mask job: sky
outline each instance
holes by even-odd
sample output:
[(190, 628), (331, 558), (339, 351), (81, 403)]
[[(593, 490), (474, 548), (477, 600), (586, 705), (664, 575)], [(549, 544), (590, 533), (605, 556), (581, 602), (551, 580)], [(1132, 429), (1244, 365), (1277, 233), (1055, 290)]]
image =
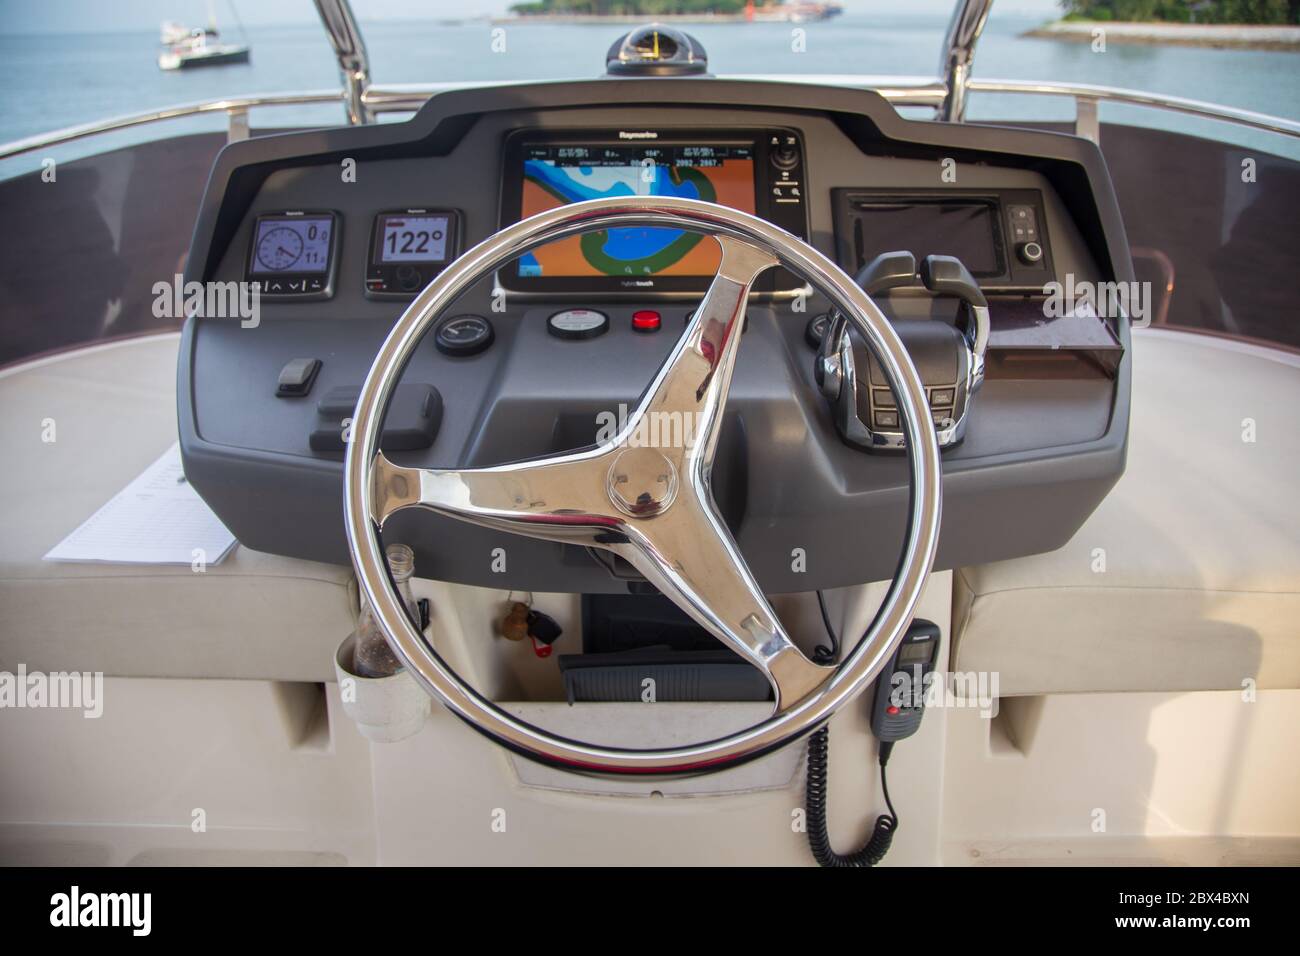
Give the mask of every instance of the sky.
[[(162, 21), (170, 20), (197, 25), (207, 20), (205, 0), (0, 0), (0, 34), (156, 30)], [(513, 0), (351, 0), (359, 21), (438, 18), (460, 18), (503, 13)], [(313, 0), (234, 0), (240, 18), (246, 25), (262, 25), (319, 22)], [(957, 0), (838, 0), (849, 13), (941, 13), (950, 11)], [(1020, 13), (1052, 17), (1059, 8), (1057, 0), (997, 0), (994, 10), (997, 14)], [(229, 0), (215, 0), (218, 21), (229, 21)]]

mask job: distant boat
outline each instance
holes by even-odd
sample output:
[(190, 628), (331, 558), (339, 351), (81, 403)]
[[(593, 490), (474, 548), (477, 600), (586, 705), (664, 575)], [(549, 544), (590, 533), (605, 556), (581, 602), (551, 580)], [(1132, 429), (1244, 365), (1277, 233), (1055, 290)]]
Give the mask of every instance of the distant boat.
[[(159, 68), (163, 70), (174, 70), (242, 63), (248, 63), (250, 56), (250, 48), (246, 43), (230, 44), (220, 42), (220, 37), (212, 4), (209, 0), (208, 7), (208, 27), (189, 29), (173, 21), (164, 22), (160, 29), (160, 40), (167, 48), (160, 53), (158, 59)], [(231, 8), (237, 22), (238, 18), (232, 3)], [(241, 35), (244, 30), (240, 24)]]
[(190, 34), (190, 28), (174, 21), (166, 21), (161, 24), (160, 33), (160, 41), (163, 46), (170, 46), (188, 38)]
[(746, 14), (748, 18), (756, 20), (775, 20), (781, 22), (818, 22), (830, 19), (843, 13), (843, 6), (837, 3), (805, 2), (783, 2), (777, 5), (769, 5), (763, 8), (756, 8), (751, 1), (746, 7)]

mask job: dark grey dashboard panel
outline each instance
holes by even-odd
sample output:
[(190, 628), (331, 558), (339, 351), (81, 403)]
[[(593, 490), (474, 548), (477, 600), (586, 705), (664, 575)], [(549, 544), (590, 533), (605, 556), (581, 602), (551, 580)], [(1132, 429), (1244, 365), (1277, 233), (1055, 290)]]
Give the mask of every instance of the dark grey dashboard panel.
[(185, 279), (209, 279), (267, 175), (279, 170), (398, 158), (448, 157), (485, 116), (514, 112), (521, 116), (551, 116), (550, 126), (559, 126), (600, 109), (611, 111), (604, 124), (626, 125), (649, 114), (652, 125), (667, 121), (671, 109), (688, 109), (697, 126), (705, 124), (698, 110), (717, 109), (728, 117), (724, 125), (764, 125), (764, 115), (790, 111), (830, 119), (864, 155), (938, 162), (948, 158), (967, 168), (981, 164), (1041, 171), (1073, 202), (1072, 212), (1106, 278), (1131, 279), (1131, 259), (1113, 189), (1100, 151), (1089, 141), (1066, 135), (985, 125), (949, 124), (903, 120), (878, 93), (839, 87), (711, 79), (630, 79), (509, 85), (447, 92), (432, 98), (408, 123), (318, 130), (230, 143), (217, 158), (196, 225)]
[[(355, 181), (344, 181), (339, 163), (310, 165), (268, 172), (245, 210), (245, 215), (208, 277), (226, 281), (242, 278), (244, 257), (257, 214), (325, 202), (343, 213), (342, 255), (335, 298), (325, 303), (277, 303), (265, 313), (270, 317), (394, 318), (401, 306), (364, 297), (363, 285), (371, 222), (376, 212), (410, 203), (456, 205), (463, 213), (464, 248), (490, 236), (497, 226), (501, 170), (497, 160), (506, 135), (517, 128), (568, 129), (585, 126), (602, 131), (614, 123), (670, 129), (696, 123), (720, 130), (752, 127), (753, 121), (732, 111), (702, 107), (647, 110), (598, 108), (540, 113), (493, 113), (479, 119), (447, 157), (375, 159), (357, 163)], [(1042, 172), (1032, 169), (998, 167), (985, 163), (957, 164), (955, 184), (943, 181), (945, 150), (930, 160), (866, 155), (827, 116), (771, 111), (763, 113), (763, 125), (801, 127), (809, 150), (809, 208), (812, 245), (834, 258), (837, 252), (833, 234), (832, 188), (890, 187), (944, 190), (1032, 188), (1044, 193), (1058, 271), (1096, 276), (1101, 270), (1053, 185)], [(490, 164), (468, 157), (493, 156)]]
[[(840, 586), (889, 576), (899, 549), (908, 494), (904, 461), (865, 455), (838, 441), (812, 377), (812, 353), (803, 340), (802, 324), (771, 308), (753, 308), (739, 355), (715, 481), (723, 514), (741, 514), (737, 539), (764, 587), (773, 592)], [(965, 442), (945, 454), (945, 521), (939, 560), (943, 568), (981, 562), (1060, 547), (1115, 480), (1115, 455), (1104, 448), (1112, 412), (1113, 383), (1101, 378), (1074, 381), (988, 380)], [(448, 360), (426, 338), (403, 381), (437, 384), (445, 403), (442, 429), (433, 449), (392, 455), (404, 464), (438, 467), (487, 465), (581, 446), (594, 440), (602, 415), (633, 405), (672, 343), (671, 335), (641, 336), (628, 328), (629, 305), (605, 307), (614, 320), (607, 336), (581, 343), (558, 340), (544, 332), (550, 306), (494, 318), (500, 331), (492, 350), (468, 359)], [(202, 394), (226, 394), (231, 402), (205, 403), (197, 420), (208, 458), (195, 460), (192, 480), (240, 539), (250, 547), (339, 562), (347, 560), (342, 524), (330, 519), (342, 509), (341, 453), (312, 453), (306, 441), (315, 419), (315, 399), (266, 401), (257, 416), (230, 414), (241, 396), (268, 395), (279, 367), (303, 350), (303, 330), (298, 322), (281, 322), (246, 331), (234, 323), (190, 323), (193, 387)], [(561, 546), (503, 535), (425, 514), (396, 517), (387, 534), (416, 546), (423, 572), (447, 580), (544, 590), (621, 591), (621, 586), (586, 556), (561, 558)], [(313, 396), (361, 381), (389, 325), (384, 321), (328, 320), (313, 324), (311, 342), (324, 363)], [(665, 327), (681, 329), (685, 308), (664, 308)], [(492, 571), (495, 548), (506, 549), (506, 572)], [(795, 547), (807, 554), (807, 572), (793, 571)], [(286, 451), (304, 461), (286, 469), (280, 457)], [(251, 354), (246, 343), (255, 334), (260, 344)]]
[[(261, 210), (304, 206), (337, 208), (344, 218), (337, 296), (327, 302), (266, 305), (256, 330), (219, 320), (189, 320), (182, 345), (179, 390), (182, 448), (189, 478), (243, 543), (253, 548), (344, 563), (341, 453), (313, 453), (307, 445), (316, 399), (335, 386), (358, 385), (402, 304), (367, 300), (361, 287), (371, 215), (383, 209), (415, 204), (458, 206), (470, 244), (488, 235), (497, 222), (498, 146), (507, 131), (521, 127), (797, 126), (806, 138), (812, 244), (832, 254), (831, 188), (938, 186), (941, 159), (956, 154), (959, 188), (1040, 188), (1059, 270), (1096, 278), (1132, 276), (1108, 180), (1094, 146), (1068, 137), (903, 121), (875, 94), (708, 81), (647, 85), (620, 81), (475, 91), (435, 99), (410, 124), (301, 134), (240, 143), (222, 153), (210, 183), (190, 260), (206, 278), (238, 279), (253, 217)], [(786, 303), (755, 304), (740, 354), (715, 479), (717, 498), (760, 582), (770, 593), (842, 586), (892, 575), (908, 496), (903, 462), (864, 455), (840, 443), (812, 379), (812, 354), (802, 339), (807, 316)], [(1128, 359), (1116, 380), (989, 379), (964, 444), (945, 454), (945, 517), (938, 566), (959, 566), (1053, 549), (1066, 542), (1122, 472), (1127, 427)], [(614, 328), (601, 339), (571, 343), (548, 336), (543, 323), (555, 306), (511, 302), (505, 313), (492, 313), (487, 284), (466, 297), (462, 310), (491, 316), (497, 342), (481, 356), (451, 359), (424, 341), (405, 379), (437, 386), (445, 404), (441, 433), (427, 452), (402, 453), (402, 461), (433, 466), (485, 465), (579, 445), (593, 436), (597, 414), (634, 402), (681, 328), (685, 307), (661, 304), (665, 328), (653, 337), (631, 333), (626, 320), (635, 305), (608, 306)], [(499, 534), (423, 513), (395, 516), (388, 534), (415, 545), (422, 575), (487, 586), (594, 592), (625, 588), (583, 551)], [(288, 359), (309, 356), (324, 360), (312, 397), (273, 400), (275, 374)], [(580, 107), (584, 96), (609, 99), (625, 89), (632, 101), (682, 97), (672, 104)], [(359, 160), (357, 182), (344, 184), (337, 164), (350, 153)], [(741, 98), (782, 107), (744, 113), (720, 104)], [(887, 305), (902, 315), (925, 306), (902, 298)], [(1098, 257), (1097, 229), (1088, 234), (1089, 204), (1101, 229), (1104, 256)], [(795, 547), (807, 553), (807, 572), (791, 570)], [(491, 569), (495, 548), (506, 549), (506, 571)], [(1072, 177), (1082, 177), (1088, 195), (1071, 190)], [(799, 99), (820, 108), (805, 113), (793, 107)]]

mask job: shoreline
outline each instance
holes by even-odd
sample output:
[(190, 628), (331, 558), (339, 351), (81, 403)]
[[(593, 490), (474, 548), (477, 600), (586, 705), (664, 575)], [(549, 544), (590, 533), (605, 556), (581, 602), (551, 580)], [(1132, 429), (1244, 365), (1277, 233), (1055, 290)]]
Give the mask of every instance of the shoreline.
[(1106, 43), (1140, 45), (1170, 45), (1243, 50), (1247, 49), (1292, 52), (1300, 52), (1300, 27), (1281, 25), (1196, 24), (1122, 22), (1071, 20), (1053, 22), (1024, 32), (1021, 36), (1026, 37), (1091, 43), (1094, 29), (1104, 29)]
[(756, 11), (752, 18), (747, 18), (744, 13), (726, 14), (661, 14), (656, 16), (616, 14), (561, 14), (555, 13), (494, 16), (490, 18), (493, 24), (547, 23), (562, 24), (648, 24), (653, 23), (676, 24), (707, 24), (712, 23), (727, 24), (752, 22), (759, 23), (811, 23), (826, 22), (835, 16), (814, 17), (802, 16), (790, 13)]

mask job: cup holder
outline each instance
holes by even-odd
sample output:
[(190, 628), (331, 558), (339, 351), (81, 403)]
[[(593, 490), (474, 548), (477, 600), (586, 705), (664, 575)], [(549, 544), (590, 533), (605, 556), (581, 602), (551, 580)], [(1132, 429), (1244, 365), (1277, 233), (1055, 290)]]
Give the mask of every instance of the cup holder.
[(422, 728), (431, 711), (431, 698), (407, 671), (403, 670), (391, 676), (379, 678), (361, 676), (353, 671), (355, 633), (343, 641), (336, 652), (334, 663), (344, 711), (357, 725), (362, 735), (373, 742), (390, 743), (410, 737)]

